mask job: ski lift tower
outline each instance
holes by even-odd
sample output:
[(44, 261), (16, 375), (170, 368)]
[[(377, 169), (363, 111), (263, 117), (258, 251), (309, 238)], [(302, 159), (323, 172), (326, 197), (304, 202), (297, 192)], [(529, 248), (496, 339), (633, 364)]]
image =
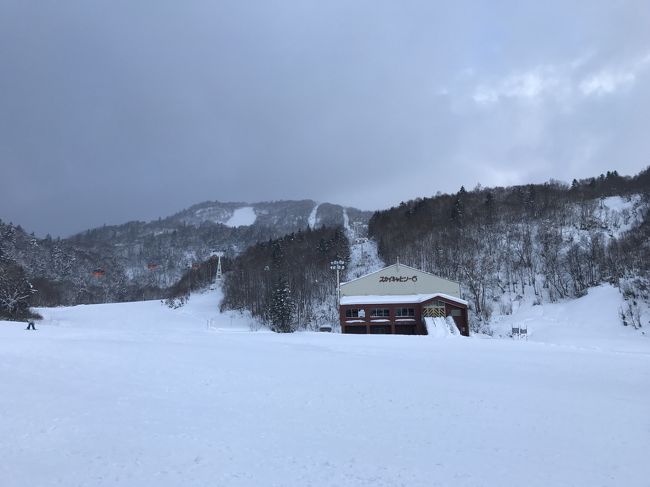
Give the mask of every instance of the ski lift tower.
[(218, 259), (216, 275), (216, 279), (220, 281), (222, 278), (222, 268), (221, 259), (224, 255), (224, 251), (216, 251), (218, 252), (213, 252), (213, 256), (216, 256)]

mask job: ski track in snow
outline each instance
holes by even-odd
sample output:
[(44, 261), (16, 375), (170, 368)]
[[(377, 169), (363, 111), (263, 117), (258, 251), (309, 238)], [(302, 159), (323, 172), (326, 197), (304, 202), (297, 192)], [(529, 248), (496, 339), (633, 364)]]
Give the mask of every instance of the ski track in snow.
[[(461, 337), (442, 340), (424, 336), (364, 336), (318, 333), (279, 334), (248, 331), (248, 319), (235, 313), (218, 314), (219, 290), (192, 296), (187, 306), (173, 311), (157, 301), (39, 309), (44, 318), (35, 332), (24, 331), (24, 324), (0, 322), (0, 485), (14, 487), (51, 486), (297, 486), (510, 486), (548, 487), (552, 485), (647, 486), (647, 454), (650, 449), (648, 406), (650, 399), (650, 340), (628, 332), (625, 342), (607, 310), (612, 297), (604, 288), (585, 301), (567, 302), (531, 320), (531, 341)], [(558, 323), (554, 332), (573, 327), (580, 331), (582, 341), (593, 331), (584, 324), (597, 319), (596, 338), (602, 342), (600, 349), (579, 348), (568, 343), (534, 342), (555, 316)], [(607, 333), (617, 338), (614, 352), (607, 347)], [(568, 321), (588, 310), (588, 316), (579, 324)]]

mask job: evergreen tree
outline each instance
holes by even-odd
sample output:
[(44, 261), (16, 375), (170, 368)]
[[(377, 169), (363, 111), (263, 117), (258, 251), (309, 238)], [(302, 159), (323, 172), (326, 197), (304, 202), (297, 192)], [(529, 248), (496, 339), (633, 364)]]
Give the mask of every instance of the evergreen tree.
[(459, 192), (458, 192), (454, 201), (452, 208), (451, 215), (451, 219), (456, 225), (461, 226), (463, 222), (465, 214), (465, 206), (464, 197), (466, 193), (463, 186)]
[(492, 192), (488, 190), (484, 203), (487, 220), (490, 224), (493, 220), (495, 203), (494, 200), (494, 196)]
[(279, 276), (272, 298), (270, 314), (273, 330), (280, 333), (289, 333), (295, 331), (292, 321), (294, 308), (290, 290), (288, 283), (284, 277)]
[(272, 242), (272, 256), (271, 254), (272, 262), (272, 268), (275, 273), (279, 273), (283, 267), (285, 259), (284, 251), (280, 242), (281, 241), (277, 240)]
[(537, 198), (535, 186), (531, 184), (528, 186), (525, 198), (525, 203), (526, 211), (532, 216), (536, 216), (536, 200)]

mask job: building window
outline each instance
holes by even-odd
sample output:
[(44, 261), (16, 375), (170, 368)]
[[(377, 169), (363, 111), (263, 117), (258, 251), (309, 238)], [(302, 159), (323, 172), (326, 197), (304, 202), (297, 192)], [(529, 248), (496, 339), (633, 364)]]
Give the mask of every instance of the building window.
[(378, 308), (376, 309), (372, 309), (371, 312), (371, 317), (389, 317), (390, 313), (389, 309), (385, 308), (380, 309)]
[(452, 309), (451, 312), (451, 316), (454, 317), (458, 317), (462, 316), (462, 313), (460, 309)]
[(396, 316), (399, 317), (414, 317), (415, 315), (415, 309), (413, 308), (397, 308), (396, 312)]
[(365, 317), (365, 312), (361, 309), (346, 309), (346, 318), (350, 318)]

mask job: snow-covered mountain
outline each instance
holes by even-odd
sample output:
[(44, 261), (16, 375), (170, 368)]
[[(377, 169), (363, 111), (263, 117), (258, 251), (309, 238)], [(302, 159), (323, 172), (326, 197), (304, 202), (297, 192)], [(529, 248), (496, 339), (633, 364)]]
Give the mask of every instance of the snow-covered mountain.
[(309, 200), (250, 203), (207, 202), (195, 205), (172, 216), (149, 222), (136, 221), (91, 229), (64, 239), (40, 239), (28, 234), (20, 227), (0, 222), (0, 255), (22, 266), (30, 279), (37, 282), (40, 291), (35, 302), (39, 304), (52, 304), (114, 301), (160, 297), (163, 289), (175, 283), (191, 265), (207, 260), (215, 249), (224, 252), (228, 260), (253, 244), (302, 230), (324, 226), (332, 227), (344, 224), (344, 216), (358, 226), (366, 226), (372, 213), (327, 203), (319, 203)]
[(164, 220), (167, 223), (181, 223), (198, 227), (207, 223), (221, 224), (229, 227), (250, 226), (256, 225), (270, 227), (284, 234), (308, 227), (331, 226), (344, 225), (344, 210), (356, 221), (367, 223), (372, 213), (352, 208), (345, 208), (341, 206), (327, 203), (318, 203), (311, 200), (285, 201), (262, 202), (256, 203), (216, 202), (206, 202), (195, 205)]

